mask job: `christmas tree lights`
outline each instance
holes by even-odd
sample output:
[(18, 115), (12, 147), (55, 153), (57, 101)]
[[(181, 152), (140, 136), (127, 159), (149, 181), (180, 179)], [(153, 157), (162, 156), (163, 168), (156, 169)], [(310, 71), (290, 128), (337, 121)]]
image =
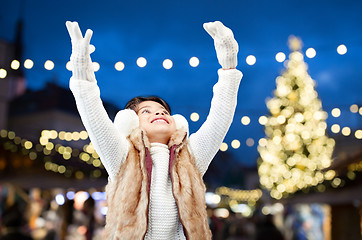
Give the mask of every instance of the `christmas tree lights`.
[(286, 69), (283, 74), (276, 79), (276, 89), (274, 92), (274, 97), (267, 101), (267, 106), (271, 114), (265, 122), (265, 130), (266, 136), (264, 144), (258, 146), (260, 157), (258, 160), (259, 165), (258, 170), (261, 185), (270, 191), (270, 195), (274, 198), (279, 199), (302, 189), (320, 184), (325, 180), (332, 180), (335, 174), (334, 171), (321, 171), (331, 165), (331, 158), (335, 144), (334, 140), (326, 136), (327, 125), (325, 121), (327, 117), (327, 113), (322, 110), (322, 105), (314, 88), (316, 83), (309, 75), (307, 71), (307, 65), (304, 61), (303, 55), (301, 51), (302, 44), (300, 40), (294, 36), (289, 39), (289, 45), (291, 52), (289, 59), (286, 63)]

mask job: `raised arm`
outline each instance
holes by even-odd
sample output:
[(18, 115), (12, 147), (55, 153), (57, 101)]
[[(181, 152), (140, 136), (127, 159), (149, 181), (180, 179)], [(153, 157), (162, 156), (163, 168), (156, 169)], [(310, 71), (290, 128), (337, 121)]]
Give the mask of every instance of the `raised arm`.
[(129, 146), (129, 144), (125, 136), (118, 132), (116, 127), (110, 119), (103, 106), (100, 96), (100, 91), (96, 80), (90, 55), (95, 49), (93, 45), (89, 45), (93, 32), (89, 28), (83, 38), (78, 22), (71, 22), (67, 21), (66, 24), (71, 39), (72, 47), (72, 53), (70, 58), (72, 69), (72, 76), (70, 80), (70, 88), (75, 98), (78, 110), (83, 123), (96, 150), (111, 179), (113, 179), (117, 173), (121, 164), (126, 158)]
[(208, 117), (198, 131), (190, 136), (189, 147), (194, 156), (195, 156), (196, 164), (201, 173), (204, 174), (213, 158), (219, 149), (222, 142), (232, 122), (237, 102), (237, 94), (240, 81), (242, 77), (242, 73), (235, 69), (237, 65), (237, 59), (238, 45), (231, 30), (223, 25), (221, 22), (216, 21), (216, 22), (207, 23), (203, 24), (205, 29), (210, 35), (213, 38), (218, 60), (222, 68), (218, 70), (219, 79), (213, 89), (213, 94), (214, 93)]

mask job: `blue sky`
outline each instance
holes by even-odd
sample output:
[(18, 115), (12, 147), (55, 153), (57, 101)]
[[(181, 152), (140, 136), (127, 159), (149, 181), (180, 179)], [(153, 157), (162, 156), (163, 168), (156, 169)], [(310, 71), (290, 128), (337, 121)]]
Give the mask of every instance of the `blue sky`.
[[(82, 1), (2, 0), (0, 12), (0, 38), (9, 41), (14, 39), (16, 22), (21, 14), (24, 21), (24, 58), (30, 58), (35, 62), (34, 68), (26, 71), (28, 87), (34, 89), (43, 88), (50, 79), (56, 77), (59, 85), (67, 87), (71, 73), (64, 68), (69, 58), (71, 49), (70, 41), (64, 22), (68, 20), (78, 21), (83, 32), (90, 27), (94, 32), (92, 42), (97, 48), (92, 58), (102, 66), (96, 75), (103, 99), (122, 108), (127, 101), (134, 96), (154, 94), (163, 97), (169, 102), (175, 113), (181, 113), (187, 116), (193, 112), (200, 113), (200, 122), (190, 122), (191, 132), (195, 131), (206, 118), (212, 95), (212, 86), (216, 83), (218, 64), (212, 39), (201, 27), (204, 22), (219, 20), (232, 29), (239, 44), (238, 67), (244, 74), (238, 96), (238, 104), (234, 121), (225, 141), (229, 144), (233, 139), (239, 139), (242, 144), (241, 149), (231, 149), (245, 164), (254, 165), (257, 157), (256, 145), (247, 148), (244, 141), (250, 137), (256, 141), (263, 136), (263, 128), (257, 122), (258, 117), (268, 113), (264, 100), (272, 95), (275, 85), (275, 79), (285, 67), (275, 60), (275, 54), (281, 51), (288, 55), (287, 38), (292, 34), (301, 37), (304, 43), (303, 51), (312, 46), (317, 52), (316, 58), (306, 59), (310, 74), (317, 84), (316, 88), (325, 110), (329, 111), (334, 107), (339, 107), (346, 111), (340, 120), (328, 119), (328, 124), (338, 121), (360, 128), (360, 118), (353, 117), (348, 111), (350, 104), (362, 103), (362, 0), (302, 1), (277, 1), (261, 0), (251, 1), (237, 0), (223, 1), (219, 0), (147, 1)], [(149, 60), (146, 68), (139, 68), (136, 64), (136, 59), (141, 56)], [(194, 56), (200, 58), (200, 65), (194, 69), (188, 64), (189, 58)], [(43, 63), (49, 59), (55, 63), (55, 68), (51, 71), (44, 70)], [(348, 49), (347, 54), (340, 56), (335, 49), (341, 44), (345, 44)], [(166, 70), (162, 67), (162, 61), (167, 58), (173, 61), (173, 68)], [(119, 73), (113, 68), (116, 61), (124, 61), (125, 69)], [(246, 65), (245, 58), (251, 54), (256, 57), (256, 64), (252, 66)], [(250, 116), (252, 123), (248, 126), (241, 125), (240, 118), (245, 115)], [(19, 9), (22, 1), (24, 10)]]

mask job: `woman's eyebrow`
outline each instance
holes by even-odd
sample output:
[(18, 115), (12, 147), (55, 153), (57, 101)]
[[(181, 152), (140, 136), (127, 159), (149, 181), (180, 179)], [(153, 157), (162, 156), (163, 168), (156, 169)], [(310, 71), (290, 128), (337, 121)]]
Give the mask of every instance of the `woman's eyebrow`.
[[(146, 108), (151, 108), (151, 106), (147, 106), (149, 105), (145, 106), (144, 106), (138, 109), (137, 112), (138, 113), (141, 109)], [(164, 112), (165, 110), (168, 114), (170, 113), (166, 110), (168, 109), (165, 109), (163, 106), (161, 107)]]
[(141, 110), (142, 109), (151, 107), (149, 106), (144, 106), (142, 107), (138, 109), (137, 109), (136, 113), (138, 114)]
[(144, 106), (138, 109), (138, 111), (139, 111), (144, 108), (149, 108), (151, 106)]

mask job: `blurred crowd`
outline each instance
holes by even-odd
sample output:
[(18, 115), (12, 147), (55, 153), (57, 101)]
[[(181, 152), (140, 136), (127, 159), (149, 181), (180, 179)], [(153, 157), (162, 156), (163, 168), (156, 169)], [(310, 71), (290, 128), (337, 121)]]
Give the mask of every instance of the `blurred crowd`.
[[(0, 234), (2, 240), (26, 240), (30, 239), (37, 240), (95, 240), (102, 239), (102, 232), (104, 228), (106, 214), (103, 210), (105, 206), (105, 199), (96, 198), (94, 194), (89, 194), (85, 192), (78, 192), (70, 197), (60, 198), (59, 190), (47, 190), (33, 189), (29, 191), (10, 185), (0, 185), (0, 221), (1, 225)], [(262, 206), (254, 209), (253, 214), (247, 217), (229, 210), (227, 216), (218, 216), (216, 209), (208, 208), (210, 227), (214, 240), (260, 240), (264, 239), (273, 240), (297, 240), (307, 239), (320, 240), (324, 239), (325, 214), (321, 205), (313, 204), (284, 207), (282, 212), (269, 214), (262, 211)]]

